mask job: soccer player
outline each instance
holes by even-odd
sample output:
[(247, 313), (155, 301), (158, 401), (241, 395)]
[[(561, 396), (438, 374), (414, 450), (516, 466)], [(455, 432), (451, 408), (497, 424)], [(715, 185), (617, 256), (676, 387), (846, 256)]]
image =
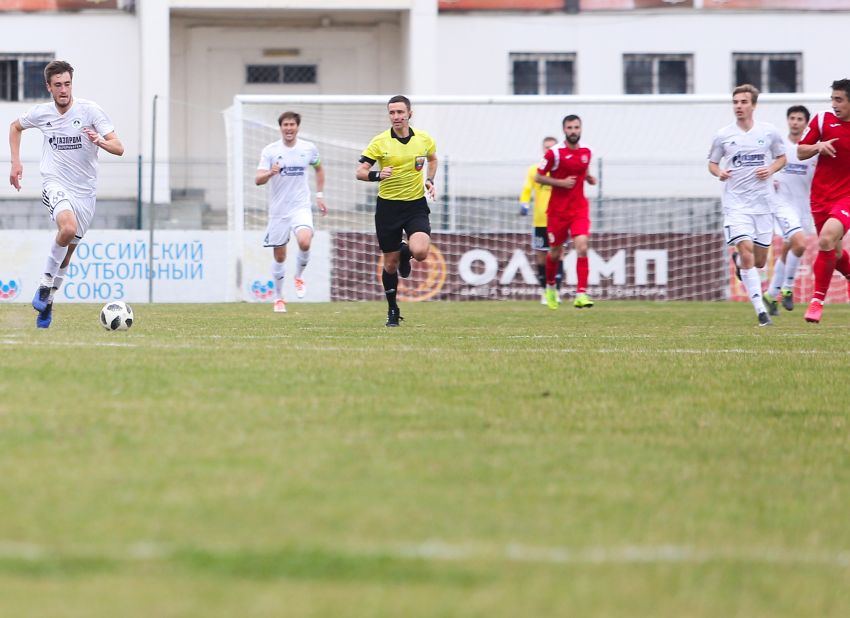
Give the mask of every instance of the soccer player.
[[(774, 126), (768, 123), (754, 121), (753, 116), (760, 90), (747, 83), (734, 88), (732, 95), (733, 109), (736, 121), (718, 130), (714, 137), (709, 154), (708, 171), (724, 183), (722, 199), (724, 214), (724, 228), (727, 245), (735, 247), (736, 252), (733, 256), (736, 268), (750, 298), (760, 326), (773, 325), (762, 298), (761, 282), (757, 268), (764, 267), (773, 234), (774, 220), (773, 214), (777, 206), (777, 196), (770, 180), (771, 176), (783, 167), (786, 161), (782, 136)], [(725, 161), (725, 167), (721, 168), (720, 162)]]
[(42, 277), (32, 302), (33, 308), (37, 311), (36, 324), (37, 328), (48, 328), (52, 321), (52, 311), (55, 294), (61, 286), (76, 246), (85, 235), (95, 214), (99, 148), (118, 156), (123, 155), (124, 147), (114, 130), (114, 126), (102, 109), (95, 102), (74, 98), (72, 92), (73, 67), (67, 62), (55, 60), (48, 63), (44, 70), (45, 83), (53, 102), (35, 105), (25, 115), (11, 122), (9, 138), (11, 154), (10, 184), (20, 192), (23, 168), (20, 158), (21, 133), (26, 129), (38, 128), (44, 136), (40, 169), (42, 177), (42, 200), (57, 228), (57, 233), (51, 245)]
[[(410, 258), (423, 262), (429, 254), (431, 229), (426, 195), (432, 200), (436, 199), (435, 179), (438, 164), (435, 142), (427, 132), (409, 126), (412, 113), (410, 100), (402, 95), (395, 95), (387, 103), (390, 128), (374, 137), (360, 157), (356, 177), (360, 181), (380, 182), (375, 215), (376, 234), (383, 257), (382, 281), (388, 305), (387, 327), (397, 327), (402, 318), (397, 302), (398, 275), (407, 278), (411, 271)], [(370, 171), (374, 163), (378, 163), (379, 170)], [(402, 232), (407, 234), (407, 243), (402, 242)]]
[(285, 275), (285, 262), (287, 245), (293, 232), (299, 247), (297, 256), (294, 283), (297, 298), (303, 298), (307, 292), (303, 273), (309, 261), (311, 244), (313, 236), (313, 221), (307, 167), (313, 167), (316, 175), (316, 202), (322, 216), (326, 215), (327, 209), (323, 193), (325, 175), (316, 146), (311, 142), (298, 138), (301, 116), (293, 111), (285, 111), (279, 116), (278, 121), (282, 138), (266, 146), (262, 151), (254, 182), (259, 186), (270, 183), (268, 217), (264, 246), (273, 248), (272, 275), (275, 287), (274, 312), (286, 313), (286, 304), (282, 292)]
[[(794, 307), (793, 290), (797, 269), (806, 247), (807, 234), (813, 231), (810, 221), (809, 195), (814, 168), (815, 158), (804, 161), (799, 160), (796, 153), (797, 145), (810, 119), (810, 112), (805, 106), (796, 105), (788, 108), (786, 117), (789, 133), (784, 139), (786, 156), (786, 164), (774, 178), (781, 201), (780, 211), (775, 214), (784, 238), (782, 253), (775, 261), (773, 279), (763, 298), (770, 315), (777, 315), (779, 300), (786, 310), (791, 311)], [(791, 209), (789, 213), (783, 210)]]
[(806, 321), (816, 323), (821, 320), (824, 303), (834, 270), (838, 270), (845, 278), (850, 277), (850, 256), (842, 248), (842, 240), (850, 225), (850, 78), (833, 81), (831, 95), (832, 111), (822, 111), (812, 118), (797, 147), (797, 154), (800, 160), (807, 160), (818, 154), (810, 195), (812, 216), (818, 235), (818, 254), (813, 267), (815, 280), (814, 294), (805, 316)]
[[(525, 182), (520, 197), (520, 216), (528, 216), (532, 195), (534, 198), (532, 244), (532, 249), (535, 255), (538, 274), (538, 281), (542, 289), (541, 303), (546, 305), (546, 258), (549, 248), (547, 229), (547, 217), (546, 213), (551, 192), (551, 186), (541, 184), (536, 182), (538, 164), (533, 164), (528, 169)], [(546, 151), (557, 143), (557, 139), (553, 137), (545, 137), (542, 142), (544, 155)], [(556, 278), (556, 287), (560, 290), (563, 274), (563, 262), (559, 260)]]
[(580, 144), (582, 126), (581, 119), (576, 115), (567, 115), (562, 122), (565, 140), (553, 146), (546, 151), (536, 173), (536, 182), (552, 187), (547, 213), (547, 232), (549, 248), (546, 258), (546, 301), (550, 309), (558, 309), (558, 295), (556, 287), (558, 264), (562, 261), (564, 248), (568, 235), (572, 238), (577, 257), (577, 285), (574, 306), (578, 308), (589, 308), (594, 305), (586, 293), (589, 270), (588, 251), (590, 226), (589, 205), (584, 193), (584, 183), (595, 185), (597, 179), (588, 172), (591, 156), (590, 149)]

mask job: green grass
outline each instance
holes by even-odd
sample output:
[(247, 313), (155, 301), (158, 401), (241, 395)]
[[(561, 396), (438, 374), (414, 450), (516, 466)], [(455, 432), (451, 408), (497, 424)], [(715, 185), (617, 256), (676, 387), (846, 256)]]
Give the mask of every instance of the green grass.
[(137, 324), (127, 333), (106, 333), (97, 322), (98, 306), (58, 305), (53, 328), (38, 332), (28, 306), (0, 305), (0, 615), (65, 617), (404, 616), (522, 617), (531, 616), (850, 616), (850, 351), (850, 306), (828, 306), (822, 325), (805, 324), (802, 308), (780, 315), (774, 328), (758, 328), (748, 304), (601, 302), (594, 309), (550, 311), (533, 302), (406, 304), (401, 329), (384, 329), (384, 307), (371, 303), (296, 305), (276, 316), (268, 305), (137, 305)]

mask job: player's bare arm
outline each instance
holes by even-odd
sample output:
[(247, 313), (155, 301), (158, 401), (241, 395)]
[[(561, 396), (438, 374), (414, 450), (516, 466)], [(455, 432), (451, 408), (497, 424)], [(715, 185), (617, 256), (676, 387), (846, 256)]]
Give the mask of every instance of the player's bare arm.
[(258, 169), (255, 176), (255, 185), (260, 186), (266, 184), (271, 178), (280, 173), (280, 166), (276, 161), (270, 169)]
[(784, 155), (780, 155), (768, 166), (756, 169), (755, 176), (761, 180), (766, 180), (785, 166), (787, 159)]
[(712, 175), (716, 177), (721, 181), (726, 181), (731, 177), (731, 173), (727, 170), (720, 168), (719, 164), (713, 161), (709, 161), (708, 166), (709, 171)]
[(836, 151), (833, 143), (840, 138), (834, 138), (829, 140), (810, 145), (808, 144), (798, 144), (797, 151), (798, 159), (803, 160), (809, 159), (816, 155), (826, 154), (824, 155), (834, 158), (836, 155)]
[[(368, 161), (363, 161), (358, 167), (356, 171), (356, 179), (363, 181), (370, 181), (369, 174), (373, 163), (369, 163)], [(379, 179), (382, 180), (391, 177), (393, 170), (392, 166), (386, 166), (379, 171)]]
[(21, 186), (20, 184), (22, 176), (22, 165), (20, 159), (20, 152), (21, 136), (24, 129), (16, 118), (11, 124), (9, 137), (11, 160), (10, 177), (10, 184), (20, 192)]
[(82, 131), (92, 143), (110, 153), (117, 156), (122, 156), (124, 152), (124, 148), (122, 142), (114, 131), (102, 136), (89, 127), (84, 127)]
[(563, 179), (556, 179), (549, 176), (544, 176), (538, 173), (535, 178), (539, 184), (562, 188), (569, 189), (573, 188), (576, 183), (576, 176), (569, 176)]
[(436, 200), (437, 195), (434, 181), (438, 170), (438, 160), (435, 153), (427, 157), (428, 164), (426, 172), (425, 187), (426, 191), (430, 197), (431, 200)]
[(321, 215), (326, 217), (327, 211), (327, 207), (324, 199), (323, 192), (325, 181), (325, 171), (320, 163), (314, 166), (314, 169), (316, 173), (316, 203)]
[(591, 185), (596, 185), (597, 181), (596, 177), (590, 174), (587, 174), (585, 179), (588, 184)]

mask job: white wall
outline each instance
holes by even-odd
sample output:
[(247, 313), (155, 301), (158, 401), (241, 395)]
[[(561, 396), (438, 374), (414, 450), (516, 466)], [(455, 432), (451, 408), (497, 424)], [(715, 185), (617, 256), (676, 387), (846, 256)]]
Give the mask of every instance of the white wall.
[(731, 91), (733, 78), (732, 52), (803, 52), (803, 92), (828, 91), (832, 80), (848, 75), (848, 64), (836, 59), (836, 41), (845, 40), (850, 13), (820, 12), (727, 12), (715, 15), (700, 11), (662, 12), (645, 11), (571, 15), (563, 14), (441, 14), (438, 23), (438, 94), (511, 94), (509, 52), (577, 52), (577, 95), (623, 94), (622, 53), (694, 53), (694, 94), (717, 94)]
[[(99, 197), (104, 198), (135, 195), (137, 157), (140, 146), (139, 94), (140, 86), (138, 74), (139, 62), (138, 30), (135, 16), (122, 12), (93, 12), (46, 14), (1, 14), (2, 36), (0, 40), (0, 51), (8, 53), (54, 53), (56, 59), (69, 61), (74, 68), (74, 97), (97, 101), (112, 120), (125, 147), (125, 155), (120, 159), (106, 153), (100, 154), (101, 174)], [(41, 194), (41, 182), (38, 170), (43, 136), (36, 130), (28, 130), (23, 134), (21, 154), (24, 165), (23, 189), (19, 195), (7, 182), (1, 183), (0, 197), (37, 196)], [(8, 103), (0, 101), (0, 115), (5, 136), (9, 122), (26, 112), (35, 102)], [(0, 162), (6, 165), (10, 157), (5, 137), (0, 152)], [(8, 169), (3, 169), (3, 178), (7, 176)]]

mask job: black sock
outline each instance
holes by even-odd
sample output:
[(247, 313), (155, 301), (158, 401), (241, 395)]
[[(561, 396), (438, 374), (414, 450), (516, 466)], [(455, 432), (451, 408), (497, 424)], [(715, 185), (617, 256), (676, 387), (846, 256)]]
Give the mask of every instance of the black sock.
[(386, 270), (382, 270), (382, 281), (387, 301), (390, 309), (394, 309), (398, 308), (397, 301), (396, 301), (398, 281), (398, 272), (389, 274)]
[(539, 283), (541, 287), (545, 289), (546, 285), (546, 268), (545, 264), (537, 264), (537, 278)]
[(560, 290), (563, 278), (564, 272), (563, 260), (559, 260), (558, 265), (558, 270), (556, 276), (556, 287)]

